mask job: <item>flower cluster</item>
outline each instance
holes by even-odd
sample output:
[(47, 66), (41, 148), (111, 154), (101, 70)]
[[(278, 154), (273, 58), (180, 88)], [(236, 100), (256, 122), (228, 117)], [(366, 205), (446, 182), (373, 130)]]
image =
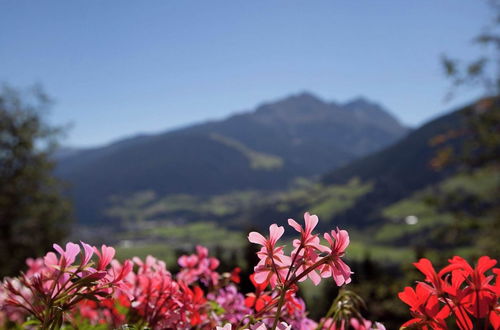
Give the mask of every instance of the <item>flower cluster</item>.
[[(500, 307), (499, 303), (500, 291), (500, 268), (493, 268), (497, 261), (487, 256), (480, 257), (474, 268), (463, 258), (456, 256), (449, 260), (449, 264), (437, 273), (429, 259), (422, 259), (413, 265), (425, 275), (425, 281), (417, 283), (416, 288), (406, 287), (403, 292), (399, 292), (399, 298), (409, 306), (413, 318), (404, 324), (403, 327), (417, 327), (421, 329), (447, 329), (447, 319), (454, 317), (457, 326), (461, 329), (472, 329), (487, 328), (488, 322), (495, 329), (500, 329)], [(491, 270), (492, 274), (486, 274)]]
[[(115, 249), (103, 245), (100, 250), (82, 242), (80, 246), (73, 243), (67, 243), (65, 249), (54, 243), (54, 250), (58, 253), (50, 252), (42, 259), (28, 259), (27, 263), (29, 267), (28, 271), (17, 278), (8, 278), (4, 280), (4, 287), (3, 294), (5, 298), (2, 303), (9, 318), (17, 321), (28, 315), (32, 317), (44, 328), (59, 328), (69, 316), (70, 312), (79, 304), (88, 300), (99, 302), (122, 289), (123, 279), (131, 270), (131, 263), (127, 260), (118, 272), (110, 265), (115, 253)], [(94, 254), (98, 257), (95, 263), (91, 260)]]
[(284, 228), (273, 223), (269, 229), (270, 234), (268, 239), (256, 232), (251, 232), (248, 237), (250, 242), (263, 246), (257, 254), (260, 260), (255, 269), (255, 282), (260, 283), (269, 282), (272, 288), (279, 284), (285, 287), (290, 287), (294, 284), (310, 278), (316, 286), (321, 282), (321, 278), (328, 278), (333, 277), (338, 286), (350, 283), (352, 271), (342, 259), (349, 242), (349, 236), (347, 231), (337, 229), (323, 235), (329, 246), (322, 245), (317, 234), (312, 233), (318, 222), (318, 216), (305, 213), (304, 217), (305, 223), (305, 228), (292, 219), (288, 220), (289, 225), (301, 234), (300, 238), (293, 241), (294, 249), (288, 257), (284, 252), (284, 246), (275, 246), (284, 233)]
[(188, 285), (199, 280), (207, 286), (214, 286), (218, 285), (219, 275), (215, 270), (219, 267), (219, 260), (212, 257), (208, 257), (208, 249), (202, 246), (196, 246), (196, 254), (181, 256), (178, 261), (178, 264), (183, 268), (176, 277)]
[(202, 323), (203, 308), (206, 301), (203, 292), (198, 286), (190, 287), (184, 282), (175, 280), (167, 269), (165, 263), (156, 259), (149, 255), (144, 262), (138, 258), (134, 258), (133, 260), (137, 270), (131, 273), (125, 281), (130, 288), (128, 293), (130, 301), (128, 316), (128, 322), (135, 324), (137, 323), (147, 325), (153, 328), (175, 328), (182, 329)]
[[(236, 268), (231, 272), (221, 274), (218, 270), (219, 260), (210, 256), (206, 247), (197, 246), (195, 254), (182, 256), (177, 260), (181, 270), (176, 274), (171, 274), (164, 262), (151, 256), (141, 259), (136, 257), (122, 262), (114, 259), (115, 250), (104, 245), (99, 249), (84, 243), (79, 244), (67, 243), (64, 249), (58, 245), (43, 258), (27, 260), (28, 270), (16, 278), (6, 278), (0, 288), (0, 327), (8, 323), (16, 325), (26, 324), (44, 329), (55, 329), (63, 327), (82, 328), (105, 326), (112, 328), (126, 327), (160, 329), (277, 329), (383, 329), (378, 325), (364, 320), (358, 311), (340, 312), (327, 314), (319, 324), (309, 318), (305, 303), (298, 295), (298, 283), (309, 278), (316, 285), (324, 278), (332, 278), (339, 287), (350, 282), (351, 271), (342, 259), (349, 242), (347, 231), (337, 229), (323, 235), (324, 242), (313, 231), (318, 222), (317, 216), (305, 213), (305, 228), (290, 218), (289, 225), (300, 233), (300, 238), (293, 240), (293, 250), (288, 255), (278, 241), (284, 233), (284, 228), (275, 224), (270, 227), (270, 234), (268, 239), (256, 232), (249, 233), (249, 241), (263, 246), (258, 253), (259, 260), (250, 278), (255, 287), (254, 291), (246, 294), (239, 292), (240, 269)], [(336, 299), (332, 306), (342, 306)]]
[[(255, 293), (248, 294), (245, 302), (247, 306), (255, 309), (255, 316), (263, 320), (263, 323), (275, 328), (283, 321), (296, 329), (305, 329), (316, 328), (317, 324), (313, 321), (307, 318), (304, 301), (296, 297), (297, 284), (309, 278), (316, 285), (320, 284), (322, 278), (333, 278), (338, 287), (350, 283), (352, 273), (349, 267), (342, 259), (349, 244), (349, 236), (347, 231), (338, 229), (322, 234), (327, 244), (323, 245), (318, 235), (313, 232), (319, 221), (318, 216), (304, 213), (304, 227), (291, 218), (287, 223), (300, 234), (300, 238), (293, 240), (293, 250), (287, 256), (283, 245), (278, 245), (278, 241), (284, 234), (284, 227), (273, 224), (269, 227), (269, 234), (267, 238), (257, 232), (251, 232), (248, 236), (249, 241), (262, 246), (257, 254), (260, 260), (254, 269), (255, 273), (250, 277), (256, 288)], [(269, 285), (270, 291), (265, 290)]]

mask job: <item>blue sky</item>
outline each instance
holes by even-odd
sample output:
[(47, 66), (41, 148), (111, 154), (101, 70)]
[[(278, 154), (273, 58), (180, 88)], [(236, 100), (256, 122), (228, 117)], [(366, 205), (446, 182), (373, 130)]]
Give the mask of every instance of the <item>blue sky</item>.
[(248, 110), (263, 102), (305, 90), (311, 91), (323, 98), (342, 102), (360, 95), (382, 103), (405, 124), (415, 126), (475, 97), (472, 91), (447, 103), (442, 102), (450, 84), (442, 74), (439, 58), (444, 53), (463, 58), (472, 58), (479, 52), (470, 42), (489, 19), (486, 1), (470, 0), (424, 0), (412, 1), (390, 0), (313, 0), (238, 0), (60, 1), (0, 1), (0, 81), (21, 87), (40, 82), (56, 101), (50, 117), (51, 122), (58, 124), (72, 123), (73, 127), (63, 142), (68, 145), (83, 146), (97, 145), (141, 132), (156, 132), (203, 120), (222, 118), (237, 111)]

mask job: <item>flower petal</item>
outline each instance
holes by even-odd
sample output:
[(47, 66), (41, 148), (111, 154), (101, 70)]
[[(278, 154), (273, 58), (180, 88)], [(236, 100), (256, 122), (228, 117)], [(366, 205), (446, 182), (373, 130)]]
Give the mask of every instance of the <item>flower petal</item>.
[(248, 240), (252, 243), (259, 244), (265, 246), (267, 241), (266, 238), (259, 233), (257, 232), (250, 232), (248, 236)]

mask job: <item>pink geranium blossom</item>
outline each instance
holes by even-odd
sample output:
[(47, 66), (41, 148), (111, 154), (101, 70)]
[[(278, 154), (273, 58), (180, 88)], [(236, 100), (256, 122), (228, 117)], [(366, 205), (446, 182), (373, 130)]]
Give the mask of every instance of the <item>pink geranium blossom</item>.
[(348, 265), (340, 258), (344, 256), (346, 248), (349, 244), (349, 236), (346, 230), (339, 230), (337, 227), (336, 231), (332, 230), (331, 234), (325, 233), (324, 237), (331, 246), (325, 251), (329, 253), (329, 258), (327, 263), (323, 265), (320, 272), (322, 277), (333, 277), (335, 282), (339, 286), (350, 283), (351, 279), (350, 277), (352, 273)]
[(281, 283), (285, 280), (291, 261), (290, 257), (285, 255), (283, 250), (283, 246), (275, 247), (278, 240), (284, 234), (284, 228), (273, 223), (269, 228), (270, 233), (269, 238), (266, 238), (259, 233), (255, 232), (249, 233), (248, 238), (250, 242), (257, 244), (262, 245), (261, 249), (257, 254), (260, 260), (256, 267), (254, 268), (255, 274), (255, 281), (258, 283), (263, 283), (269, 281), (272, 287), (276, 286), (277, 283)]
[(76, 256), (80, 253), (80, 248), (77, 244), (70, 242), (69, 241), (66, 245), (66, 249), (65, 250), (60, 246), (57, 244), (53, 244), (53, 248), (59, 253), (61, 257), (58, 260), (57, 265), (62, 268), (68, 267), (68, 266), (72, 265), (75, 260)]
[[(7, 279), (4, 284), (8, 297), (6, 301), (9, 306), (30, 314), (45, 327), (54, 328), (59, 328), (74, 307), (88, 298), (97, 301), (102, 301), (113, 293), (115, 289), (122, 285), (121, 281), (131, 269), (128, 265), (122, 268), (119, 274), (108, 274), (108, 266), (114, 254), (114, 248), (104, 248), (102, 253), (96, 252), (99, 256), (98, 269), (93, 269), (91, 260), (94, 248), (82, 242), (83, 252), (79, 245), (69, 242), (64, 249), (56, 244), (52, 245), (59, 256), (52, 252), (47, 253), (43, 260), (28, 260), (28, 265), (31, 269), (15, 279)], [(80, 264), (72, 265), (80, 254)], [(54, 310), (58, 310), (60, 315), (53, 313)]]
[(114, 257), (115, 253), (115, 249), (111, 247), (107, 247), (106, 245), (102, 245), (101, 250), (100, 252), (97, 248), (94, 248), (95, 253), (97, 254), (99, 258), (97, 266), (97, 270), (102, 270), (108, 266), (111, 261)]
[(312, 232), (317, 225), (319, 220), (316, 215), (310, 215), (307, 211), (304, 215), (305, 229), (293, 219), (288, 219), (288, 224), (301, 234), (300, 239), (296, 239), (292, 242), (296, 250), (300, 245), (307, 247), (314, 248), (320, 250), (321, 248), (320, 242), (318, 236), (319, 235), (313, 235)]
[[(301, 234), (300, 239), (295, 239), (293, 242), (294, 249), (292, 252), (292, 260), (296, 261), (296, 264), (298, 269), (297, 274), (299, 275), (317, 262), (319, 257), (317, 253), (325, 249), (320, 245), (320, 241), (318, 235), (313, 235), (312, 232), (318, 223), (319, 219), (316, 215), (311, 215), (307, 212), (304, 214), (305, 228), (298, 224), (295, 220), (291, 219), (288, 220), (289, 225)], [(312, 282), (316, 285), (320, 284), (321, 278), (315, 270), (312, 270), (307, 273), (307, 276), (301, 278), (300, 281), (304, 281), (308, 276)]]
[(201, 246), (196, 246), (196, 254), (182, 256), (178, 259), (178, 263), (182, 268), (177, 277), (180, 280), (189, 285), (199, 280), (207, 286), (214, 286), (218, 284), (219, 279), (219, 275), (216, 271), (220, 263), (218, 259), (213, 257), (208, 257), (208, 248)]

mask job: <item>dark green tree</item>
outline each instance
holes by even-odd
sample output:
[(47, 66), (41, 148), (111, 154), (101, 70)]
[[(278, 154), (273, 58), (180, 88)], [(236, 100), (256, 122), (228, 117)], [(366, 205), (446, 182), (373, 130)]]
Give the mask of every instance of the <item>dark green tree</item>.
[(70, 203), (62, 196), (63, 184), (53, 176), (54, 162), (51, 157), (61, 130), (50, 126), (44, 120), (44, 115), (51, 102), (39, 87), (34, 87), (24, 92), (4, 85), (0, 90), (0, 277), (14, 274), (24, 267), (26, 258), (42, 255), (53, 243), (61, 241), (68, 232), (71, 215)]

